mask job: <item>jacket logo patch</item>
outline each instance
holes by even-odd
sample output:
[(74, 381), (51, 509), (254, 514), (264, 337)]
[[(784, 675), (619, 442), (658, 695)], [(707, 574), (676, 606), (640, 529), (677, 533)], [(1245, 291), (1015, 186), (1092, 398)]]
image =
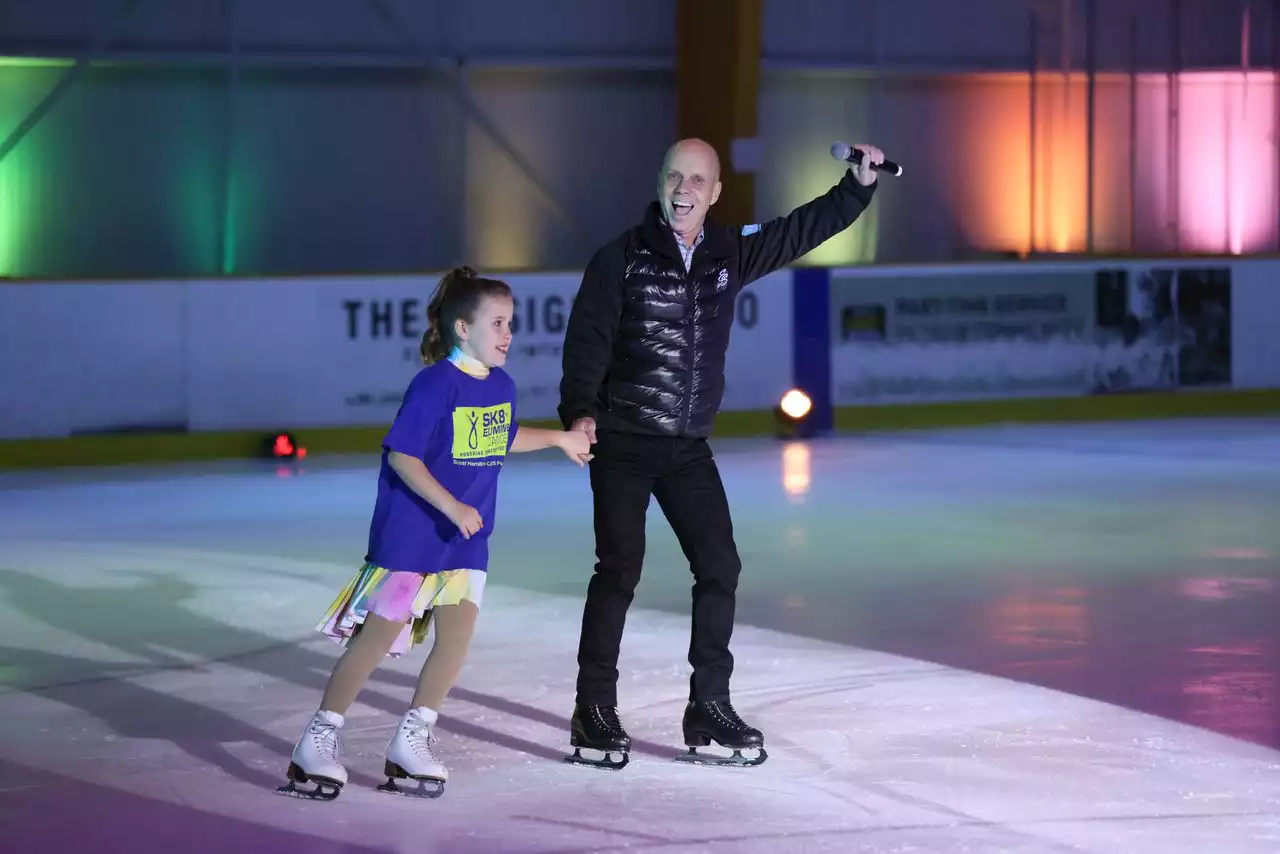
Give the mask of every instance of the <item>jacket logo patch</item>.
[(729, 276), (727, 268), (722, 268), (717, 277), (716, 292), (719, 292), (723, 290), (727, 287)]
[(761, 228), (761, 224), (750, 224), (742, 227), (741, 232), (741, 236), (746, 237), (759, 232)]

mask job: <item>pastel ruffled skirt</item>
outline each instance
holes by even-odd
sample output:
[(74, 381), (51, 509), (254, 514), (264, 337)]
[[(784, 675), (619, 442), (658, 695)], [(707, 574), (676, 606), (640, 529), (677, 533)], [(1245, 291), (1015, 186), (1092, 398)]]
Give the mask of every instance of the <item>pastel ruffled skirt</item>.
[(480, 570), (460, 569), (428, 574), (409, 572), (395, 572), (366, 563), (332, 603), (317, 629), (344, 646), (355, 638), (369, 613), (405, 625), (388, 654), (398, 658), (427, 637), (431, 609), (440, 606), (455, 605), (466, 599), (481, 607), (487, 573)]

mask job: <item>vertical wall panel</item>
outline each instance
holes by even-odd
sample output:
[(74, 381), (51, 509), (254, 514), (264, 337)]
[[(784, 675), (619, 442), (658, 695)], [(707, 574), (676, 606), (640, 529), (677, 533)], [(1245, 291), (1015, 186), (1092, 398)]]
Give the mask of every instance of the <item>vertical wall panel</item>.
[(550, 186), (585, 235), (585, 241), (558, 217), (545, 197), (475, 123), (468, 127), (466, 220), (468, 257), (478, 264), (499, 269), (546, 267), (570, 268), (585, 265), (595, 248), (638, 220), (648, 202), (654, 197), (661, 158), (675, 134), (675, 91), (673, 74), (647, 72), (608, 72), (484, 70), (471, 74), (471, 85), (481, 106)]
[(438, 82), (417, 71), (246, 72), (240, 100), (234, 163), (235, 196), (236, 272), (266, 274), (300, 272), (409, 271), (456, 256), (460, 234), (455, 211), (459, 199), (450, 176), (461, 164), (455, 128), (459, 119), (455, 104)]

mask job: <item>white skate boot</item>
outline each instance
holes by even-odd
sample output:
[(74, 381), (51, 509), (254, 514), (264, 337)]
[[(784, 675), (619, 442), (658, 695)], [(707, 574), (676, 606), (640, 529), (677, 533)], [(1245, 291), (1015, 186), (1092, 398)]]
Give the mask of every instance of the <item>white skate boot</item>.
[[(313, 717), (295, 747), (288, 770), (288, 783), (276, 790), (281, 794), (312, 799), (331, 800), (336, 799), (349, 776), (341, 761), (341, 729), (344, 723), (344, 716), (328, 711), (319, 711)], [(300, 790), (295, 785), (299, 783), (314, 783), (314, 789)]]
[[(377, 788), (381, 791), (406, 795), (434, 798), (441, 796), (449, 774), (448, 770), (435, 754), (433, 748), (436, 742), (433, 731), (438, 716), (435, 711), (420, 706), (406, 713), (388, 746), (384, 771), (388, 777), (387, 782)], [(419, 782), (416, 789), (401, 788), (397, 786), (396, 779), (409, 779)]]

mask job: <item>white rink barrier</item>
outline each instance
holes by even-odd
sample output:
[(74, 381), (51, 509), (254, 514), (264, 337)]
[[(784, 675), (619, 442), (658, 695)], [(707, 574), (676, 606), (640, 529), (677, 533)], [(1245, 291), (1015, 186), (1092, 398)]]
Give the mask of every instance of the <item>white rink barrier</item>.
[[(1280, 261), (1197, 259), (1184, 261), (1058, 262), (808, 270), (802, 286), (788, 269), (750, 285), (739, 298), (727, 369), (725, 410), (770, 409), (792, 384), (809, 389), (822, 407), (1103, 394), (1153, 390), (1280, 388)], [(426, 304), (438, 276), (241, 279), (100, 283), (0, 283), (0, 439), (70, 436), (76, 433), (156, 429), (218, 431), (385, 425), (394, 417), (402, 391), (416, 370)], [(516, 293), (516, 338), (508, 368), (519, 388), (521, 419), (555, 418), (564, 330), (580, 280), (579, 272), (506, 276)]]
[[(87, 432), (158, 429), (210, 431), (382, 425), (394, 418), (403, 390), (420, 366), (419, 345), (425, 326), (425, 307), (439, 275), (77, 283), (0, 283), (0, 438), (60, 437)], [(792, 273), (783, 270), (753, 284), (740, 295), (727, 365), (725, 410), (753, 410), (771, 408), (792, 383)], [(507, 368), (518, 385), (520, 418), (556, 418), (564, 328), (581, 279), (579, 272), (503, 276), (516, 293), (515, 341)]]

